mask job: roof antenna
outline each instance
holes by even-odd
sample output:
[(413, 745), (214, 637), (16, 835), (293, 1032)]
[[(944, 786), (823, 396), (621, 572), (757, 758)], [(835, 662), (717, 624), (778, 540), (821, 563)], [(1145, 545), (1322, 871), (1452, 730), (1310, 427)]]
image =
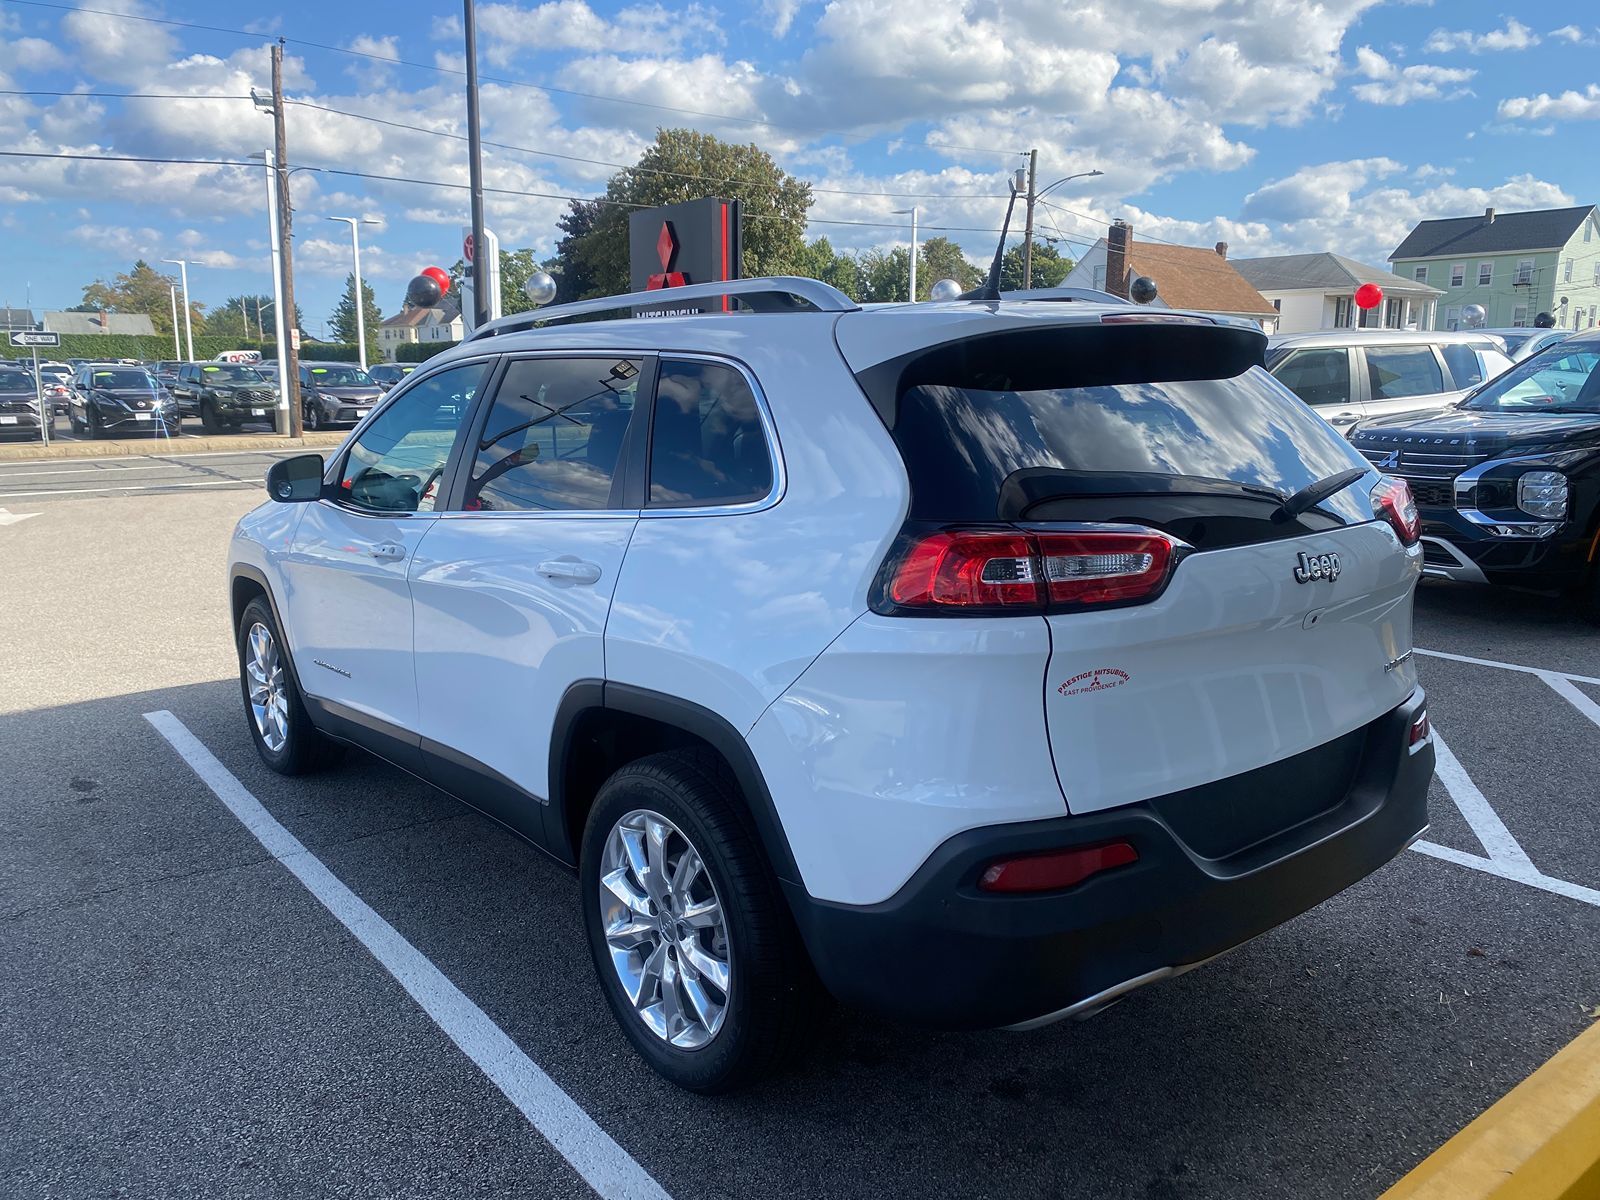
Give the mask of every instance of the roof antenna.
[(1001, 301), (999, 285), (1010, 220), (1012, 216), (1016, 199), (1021, 189), (1024, 171), (1020, 169), (1010, 179), (1010, 196), (997, 248), (985, 282), (978, 287), (962, 294), (958, 299), (981, 301)]

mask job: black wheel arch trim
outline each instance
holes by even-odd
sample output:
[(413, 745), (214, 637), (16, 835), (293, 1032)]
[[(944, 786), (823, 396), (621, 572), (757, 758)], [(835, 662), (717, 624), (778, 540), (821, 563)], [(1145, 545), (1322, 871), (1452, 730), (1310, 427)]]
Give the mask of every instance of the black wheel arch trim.
[(550, 753), (550, 803), (546, 813), (552, 853), (574, 864), (583, 830), (569, 828), (565, 779), (579, 748), (573, 734), (582, 715), (601, 708), (650, 719), (697, 737), (718, 752), (728, 764), (747, 802), (748, 812), (776, 875), (784, 883), (799, 884), (803, 882), (773, 801), (749, 743), (730, 722), (711, 710), (684, 699), (629, 684), (591, 679), (574, 682), (562, 697), (553, 723)]

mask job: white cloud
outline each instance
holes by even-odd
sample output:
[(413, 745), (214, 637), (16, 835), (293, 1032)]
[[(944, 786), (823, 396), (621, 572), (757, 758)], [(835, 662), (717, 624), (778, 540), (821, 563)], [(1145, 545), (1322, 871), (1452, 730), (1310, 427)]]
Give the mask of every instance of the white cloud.
[(345, 70), (365, 88), (374, 90), (384, 87), (391, 79), (394, 68), (392, 64), (380, 60), (400, 58), (398, 38), (393, 35), (379, 37), (362, 33), (348, 44), (348, 49), (358, 55), (365, 56), (351, 62)]
[(1593, 45), (1597, 43), (1592, 31), (1586, 31), (1579, 26), (1570, 24), (1560, 28), (1550, 31), (1547, 37), (1553, 40), (1565, 42), (1572, 45)]
[(1451, 100), (1473, 95), (1464, 85), (1478, 74), (1474, 69), (1445, 67), (1423, 64), (1399, 67), (1368, 46), (1362, 46), (1356, 51), (1357, 71), (1372, 82), (1356, 85), (1350, 90), (1359, 100), (1375, 105), (1398, 106), (1425, 99)]
[(113, 14), (156, 15), (140, 0), (103, 0), (94, 11), (75, 8), (62, 18), (61, 29), (75, 48), (74, 59), (79, 69), (99, 79), (120, 82), (132, 82), (142, 80), (175, 58), (178, 50), (177, 40), (169, 29), (160, 25), (122, 19)]
[(1600, 85), (1589, 84), (1583, 92), (1568, 90), (1556, 96), (1544, 93), (1529, 97), (1513, 97), (1502, 100), (1497, 107), (1497, 116), (1503, 121), (1584, 120), (1600, 119)]
[(1541, 40), (1538, 34), (1514, 18), (1507, 18), (1504, 28), (1480, 34), (1465, 30), (1453, 31), (1438, 28), (1431, 34), (1423, 46), (1426, 51), (1436, 53), (1463, 49), (1473, 54), (1502, 51), (1527, 49), (1539, 44)]
[[(521, 64), (530, 57), (563, 50), (596, 51), (618, 49), (657, 55), (676, 53), (685, 48), (722, 44), (721, 14), (694, 1), (670, 10), (654, 2), (622, 8), (611, 21), (597, 13), (585, 0), (550, 0), (530, 6), (513, 3), (489, 3), (476, 10), (481, 54), (486, 62), (499, 68)], [(434, 38), (460, 38), (460, 25), (453, 18), (434, 19)]]
[(761, 0), (760, 6), (762, 15), (768, 23), (775, 37), (782, 38), (787, 36), (802, 5), (802, 0)]

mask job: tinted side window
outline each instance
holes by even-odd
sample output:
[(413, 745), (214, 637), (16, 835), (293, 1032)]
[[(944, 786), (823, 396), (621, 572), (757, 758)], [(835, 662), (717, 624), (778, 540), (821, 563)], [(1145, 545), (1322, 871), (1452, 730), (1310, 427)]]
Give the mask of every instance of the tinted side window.
[(1430, 347), (1370, 347), (1365, 348), (1373, 400), (1400, 399), (1413, 396), (1435, 394), (1446, 390), (1438, 363)]
[(1446, 345), (1441, 347), (1447, 365), (1454, 379), (1455, 387), (1459, 389), (1475, 386), (1484, 380), (1484, 373), (1481, 360), (1477, 352), (1471, 347), (1463, 345)]
[(463, 507), (470, 511), (588, 511), (612, 508), (612, 484), (634, 407), (641, 364), (637, 359), (592, 358), (538, 358), (512, 361), (498, 390), (477, 446)]
[(697, 507), (745, 503), (760, 500), (770, 492), (773, 479), (773, 465), (756, 398), (741, 372), (718, 363), (662, 360), (652, 422), (649, 506), (658, 508)]
[(1291, 354), (1272, 372), (1277, 379), (1309, 405), (1331, 405), (1348, 404), (1351, 400), (1351, 383), (1348, 351), (1342, 348), (1297, 351)]
[(486, 363), (472, 363), (439, 372), (409, 389), (384, 409), (352, 444), (342, 472), (341, 494), (354, 505), (385, 512), (433, 511), (439, 481), (466, 413), (489, 368)]

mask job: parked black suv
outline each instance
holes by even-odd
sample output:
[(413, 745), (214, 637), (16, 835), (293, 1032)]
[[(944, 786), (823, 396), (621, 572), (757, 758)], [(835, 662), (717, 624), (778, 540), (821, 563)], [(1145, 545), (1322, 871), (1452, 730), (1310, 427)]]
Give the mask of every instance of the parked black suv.
[(198, 416), (206, 433), (237, 431), (246, 420), (272, 420), (278, 401), (274, 384), (265, 379), (255, 367), (249, 364), (204, 362), (180, 364), (173, 393), (184, 414)]
[(1363, 422), (1349, 435), (1358, 450), (1380, 470), (1406, 478), (1422, 515), (1425, 575), (1477, 583), (1511, 584), (1544, 590), (1581, 587), (1585, 616), (1600, 623), (1600, 591), (1595, 562), (1600, 544), (1600, 333), (1575, 335), (1522, 362), (1439, 415), (1396, 417)]
[(310, 361), (300, 365), (301, 390), (305, 428), (309, 430), (329, 429), (337, 425), (354, 426), (382, 397), (383, 391), (363, 369), (353, 363)]
[(140, 432), (171, 436), (180, 432), (181, 420), (175, 401), (142, 366), (111, 363), (90, 363), (78, 367), (74, 373), (68, 409), (69, 422), (73, 430), (92, 439), (112, 434)]

